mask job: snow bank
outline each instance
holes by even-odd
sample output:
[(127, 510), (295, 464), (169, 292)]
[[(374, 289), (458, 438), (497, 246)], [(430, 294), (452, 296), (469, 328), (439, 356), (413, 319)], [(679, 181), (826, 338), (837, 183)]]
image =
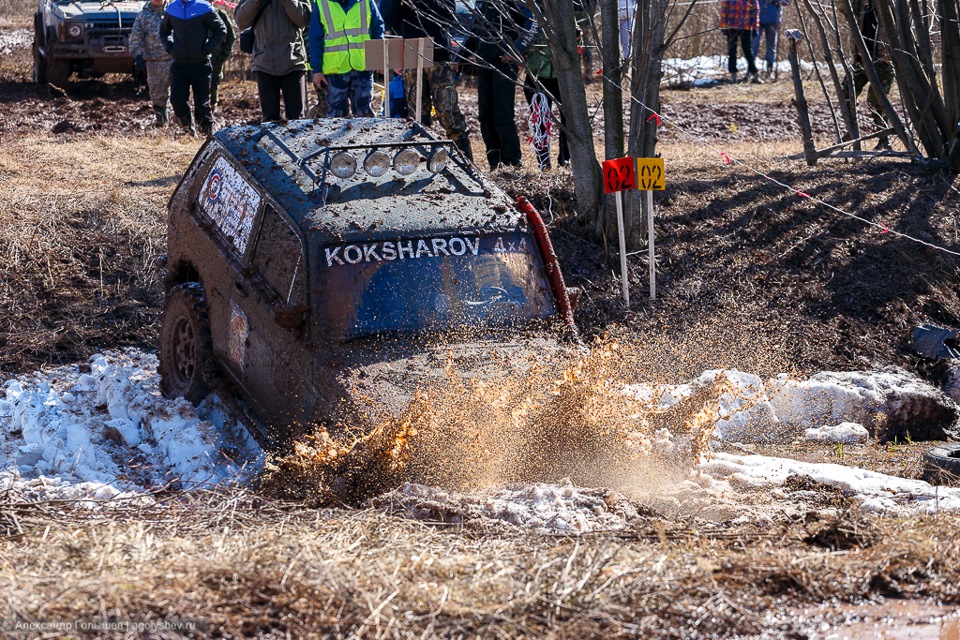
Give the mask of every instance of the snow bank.
[[(29, 499), (76, 499), (107, 500), (130, 496), (167, 485), (187, 489), (245, 480), (262, 463), (263, 453), (242, 428), (230, 419), (218, 398), (211, 396), (198, 410), (184, 400), (167, 400), (159, 394), (155, 356), (132, 350), (92, 356), (87, 365), (66, 367), (5, 382), (0, 403), (0, 487)], [(224, 451), (232, 451), (233, 457), (224, 456)]]
[(743, 443), (787, 443), (798, 440), (839, 443), (865, 442), (871, 437), (890, 439), (944, 439), (953, 431), (960, 409), (946, 394), (913, 375), (901, 370), (887, 370), (872, 372), (819, 373), (806, 380), (791, 379), (785, 373), (764, 382), (757, 376), (734, 370), (710, 370), (688, 383), (676, 385), (625, 385), (623, 393), (649, 404), (652, 410), (667, 411), (677, 403), (718, 380), (725, 390), (717, 399), (716, 440)]
[(781, 485), (790, 476), (807, 476), (818, 482), (834, 486), (856, 501), (867, 511), (898, 515), (907, 515), (920, 512), (932, 513), (941, 510), (960, 511), (960, 489), (935, 486), (920, 480), (904, 479), (858, 468), (834, 464), (800, 462), (796, 460), (753, 455), (745, 456), (716, 452), (711, 460), (701, 463), (697, 468), (715, 479), (727, 482), (734, 488), (761, 488)]
[[(696, 86), (710, 86), (718, 79), (726, 79), (730, 76), (727, 67), (727, 55), (699, 56), (688, 58), (670, 58), (662, 60), (663, 82), (676, 84), (691, 82)], [(789, 76), (791, 69), (787, 60), (781, 60), (774, 65), (779, 73)], [(815, 66), (813, 62), (805, 60), (800, 60), (801, 71), (812, 71)]]

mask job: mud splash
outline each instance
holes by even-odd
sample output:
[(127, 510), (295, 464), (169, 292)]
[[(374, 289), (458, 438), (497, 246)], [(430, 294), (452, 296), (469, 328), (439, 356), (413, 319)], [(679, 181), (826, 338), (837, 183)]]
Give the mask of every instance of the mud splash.
[(365, 435), (334, 435), (322, 429), (296, 442), (291, 454), (271, 461), (260, 483), (269, 493), (314, 504), (357, 504), (409, 482), (466, 491), (518, 483), (546, 483), (569, 482), (582, 487), (607, 487), (628, 493), (684, 478), (706, 451), (719, 415), (719, 397), (733, 391), (723, 377), (665, 409), (660, 395), (644, 398), (624, 392), (624, 349), (618, 342), (596, 343), (589, 353), (532, 365), (523, 372), (469, 380), (450, 368), (441, 384), (419, 390), (400, 417), (383, 416), (375, 429)]

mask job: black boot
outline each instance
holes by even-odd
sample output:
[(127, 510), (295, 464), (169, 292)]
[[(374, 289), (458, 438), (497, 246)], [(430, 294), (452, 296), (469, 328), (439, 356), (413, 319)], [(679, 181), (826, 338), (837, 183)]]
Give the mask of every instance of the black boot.
[(169, 118), (167, 108), (154, 105), (155, 119), (155, 126), (158, 128), (166, 126), (169, 122)]
[(192, 114), (188, 111), (184, 116), (178, 116), (179, 121), (181, 126), (185, 132), (195, 137), (197, 136), (197, 132), (194, 126), (193, 121)]
[(458, 139), (454, 140), (455, 145), (468, 160), (473, 161), (473, 155), (470, 141), (467, 133), (463, 133)]

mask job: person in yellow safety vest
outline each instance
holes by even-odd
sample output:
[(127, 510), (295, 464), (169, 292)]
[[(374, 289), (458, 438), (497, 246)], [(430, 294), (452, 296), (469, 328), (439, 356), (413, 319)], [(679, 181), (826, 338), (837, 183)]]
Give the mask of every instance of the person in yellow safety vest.
[(364, 44), (367, 40), (383, 38), (384, 24), (377, 5), (373, 0), (312, 0), (314, 4), (308, 31), (309, 43), (309, 60), (313, 73), (312, 82), (320, 89), (328, 89), (328, 110), (326, 115), (330, 117), (346, 117), (348, 113), (348, 102), (354, 117), (374, 116), (371, 105), (373, 85), (373, 72), (365, 70)]

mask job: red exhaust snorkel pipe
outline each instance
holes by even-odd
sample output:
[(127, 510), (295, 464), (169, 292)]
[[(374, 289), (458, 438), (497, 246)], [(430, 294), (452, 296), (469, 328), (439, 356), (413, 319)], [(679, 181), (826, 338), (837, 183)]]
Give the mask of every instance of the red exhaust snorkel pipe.
[(528, 222), (532, 228), (537, 244), (545, 264), (545, 270), (555, 297), (564, 327), (575, 339), (579, 340), (579, 334), (574, 322), (572, 308), (560, 267), (545, 225), (540, 215), (533, 206), (524, 196), (520, 196), (517, 201), (520, 211), (525, 214)]

